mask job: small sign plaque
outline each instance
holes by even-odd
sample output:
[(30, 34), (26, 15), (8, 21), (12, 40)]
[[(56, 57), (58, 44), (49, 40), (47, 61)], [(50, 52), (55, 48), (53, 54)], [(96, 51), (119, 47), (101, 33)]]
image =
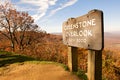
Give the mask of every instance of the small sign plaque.
[(63, 25), (62, 29), (63, 33), (63, 43), (67, 45), (75, 47), (79, 47), (87, 49), (96, 50), (102, 50), (104, 46), (104, 42), (103, 38), (104, 40), (103, 32), (104, 34), (103, 27), (103, 12), (99, 10), (90, 10), (92, 11), (88, 12), (88, 14), (75, 18), (71, 18), (64, 22)]

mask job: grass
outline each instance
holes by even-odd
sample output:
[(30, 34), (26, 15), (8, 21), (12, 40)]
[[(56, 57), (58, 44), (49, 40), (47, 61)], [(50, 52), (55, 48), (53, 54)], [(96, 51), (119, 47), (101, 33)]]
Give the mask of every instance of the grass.
[(84, 71), (79, 69), (77, 72), (73, 72), (73, 74), (77, 75), (80, 79), (84, 80), (88, 80), (87, 76)]
[[(22, 64), (27, 63), (40, 64), (53, 64), (63, 67), (65, 71), (69, 71), (68, 65), (67, 67), (65, 64), (63, 64), (59, 63), (50, 61), (41, 61), (31, 57), (27, 56), (14, 53), (2, 51), (0, 51), (0, 71), (6, 69), (7, 67), (5, 66), (9, 66), (11, 64)], [(79, 70), (80, 71), (73, 73), (76, 75), (81, 79), (82, 77), (83, 80), (87, 80), (86, 76), (84, 72)]]
[(55, 62), (49, 61), (41, 61), (31, 57), (27, 56), (14, 53), (4, 51), (0, 51), (0, 67), (4, 67), (9, 65), (12, 64), (19, 63), (23, 63), (24, 62), (25, 63), (30, 62), (28, 63), (33, 63), (40, 64), (38, 63), (43, 64), (53, 64), (61, 66), (67, 71), (69, 70), (67, 66), (63, 64)]
[(63, 67), (65, 71), (69, 71), (69, 69), (67, 65), (56, 62), (48, 61), (38, 61), (34, 60), (32, 61), (26, 61), (26, 63), (29, 62), (29, 63), (40, 64), (53, 64)]
[(27, 61), (33, 61), (34, 60), (35, 62), (35, 59), (24, 55), (15, 54), (10, 52), (0, 51), (0, 67), (2, 67), (15, 63), (19, 63)]

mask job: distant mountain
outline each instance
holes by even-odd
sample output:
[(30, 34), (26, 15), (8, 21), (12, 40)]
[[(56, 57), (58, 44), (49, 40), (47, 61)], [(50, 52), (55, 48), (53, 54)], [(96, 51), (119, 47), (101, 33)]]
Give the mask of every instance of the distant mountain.
[[(113, 36), (118, 36), (116, 37), (120, 36), (120, 31), (115, 31), (117, 32), (104, 32), (104, 36), (108, 37)], [(62, 35), (62, 32), (54, 32), (52, 33), (49, 34), (59, 35)]]
[(104, 37), (116, 38), (120, 38), (120, 32), (105, 32), (104, 35)]
[[(112, 50), (116, 49), (116, 50), (120, 48), (120, 32), (104, 32), (104, 48), (107, 48)], [(56, 33), (58, 32), (54, 33), (49, 33), (55, 36), (56, 35), (57, 36), (61, 36), (61, 41), (62, 39), (62, 32)]]
[(62, 32), (54, 32), (52, 33), (49, 34), (58, 35), (62, 35)]
[(120, 34), (120, 31), (115, 31), (113, 32), (110, 33), (116, 34)]

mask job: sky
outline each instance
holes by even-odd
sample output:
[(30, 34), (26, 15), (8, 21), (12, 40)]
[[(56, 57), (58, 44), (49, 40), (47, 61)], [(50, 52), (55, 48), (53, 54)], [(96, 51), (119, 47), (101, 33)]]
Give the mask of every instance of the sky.
[(107, 32), (120, 31), (120, 21), (119, 23), (120, 15), (120, 0), (11, 0), (11, 1), (15, 6), (17, 10), (22, 11), (27, 11), (34, 19), (36, 24), (38, 24), (41, 28), (42, 29), (49, 33), (60, 32), (62, 32), (62, 26), (63, 22), (67, 20), (67, 19), (72, 17), (75, 18), (83, 15), (88, 13), (90, 10), (97, 9), (102, 10), (104, 14), (104, 31)]

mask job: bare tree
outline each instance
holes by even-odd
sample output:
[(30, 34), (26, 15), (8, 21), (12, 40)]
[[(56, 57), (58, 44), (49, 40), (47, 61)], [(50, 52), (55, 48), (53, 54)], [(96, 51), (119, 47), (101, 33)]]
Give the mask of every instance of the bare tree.
[(29, 39), (27, 38), (31, 36), (27, 34), (29, 33), (27, 32), (34, 31), (32, 32), (37, 31), (38, 27), (38, 25), (34, 24), (33, 25), (34, 21), (33, 18), (26, 12), (21, 11), (17, 11), (14, 7), (10, 2), (5, 2), (4, 4), (0, 4), (0, 33), (6, 37), (11, 41), (11, 45), (13, 52), (15, 49), (15, 45), (17, 45), (19, 49), (23, 49), (23, 47), (26, 43), (26, 41), (29, 42), (25, 39), (28, 39), (29, 41), (30, 37)]

